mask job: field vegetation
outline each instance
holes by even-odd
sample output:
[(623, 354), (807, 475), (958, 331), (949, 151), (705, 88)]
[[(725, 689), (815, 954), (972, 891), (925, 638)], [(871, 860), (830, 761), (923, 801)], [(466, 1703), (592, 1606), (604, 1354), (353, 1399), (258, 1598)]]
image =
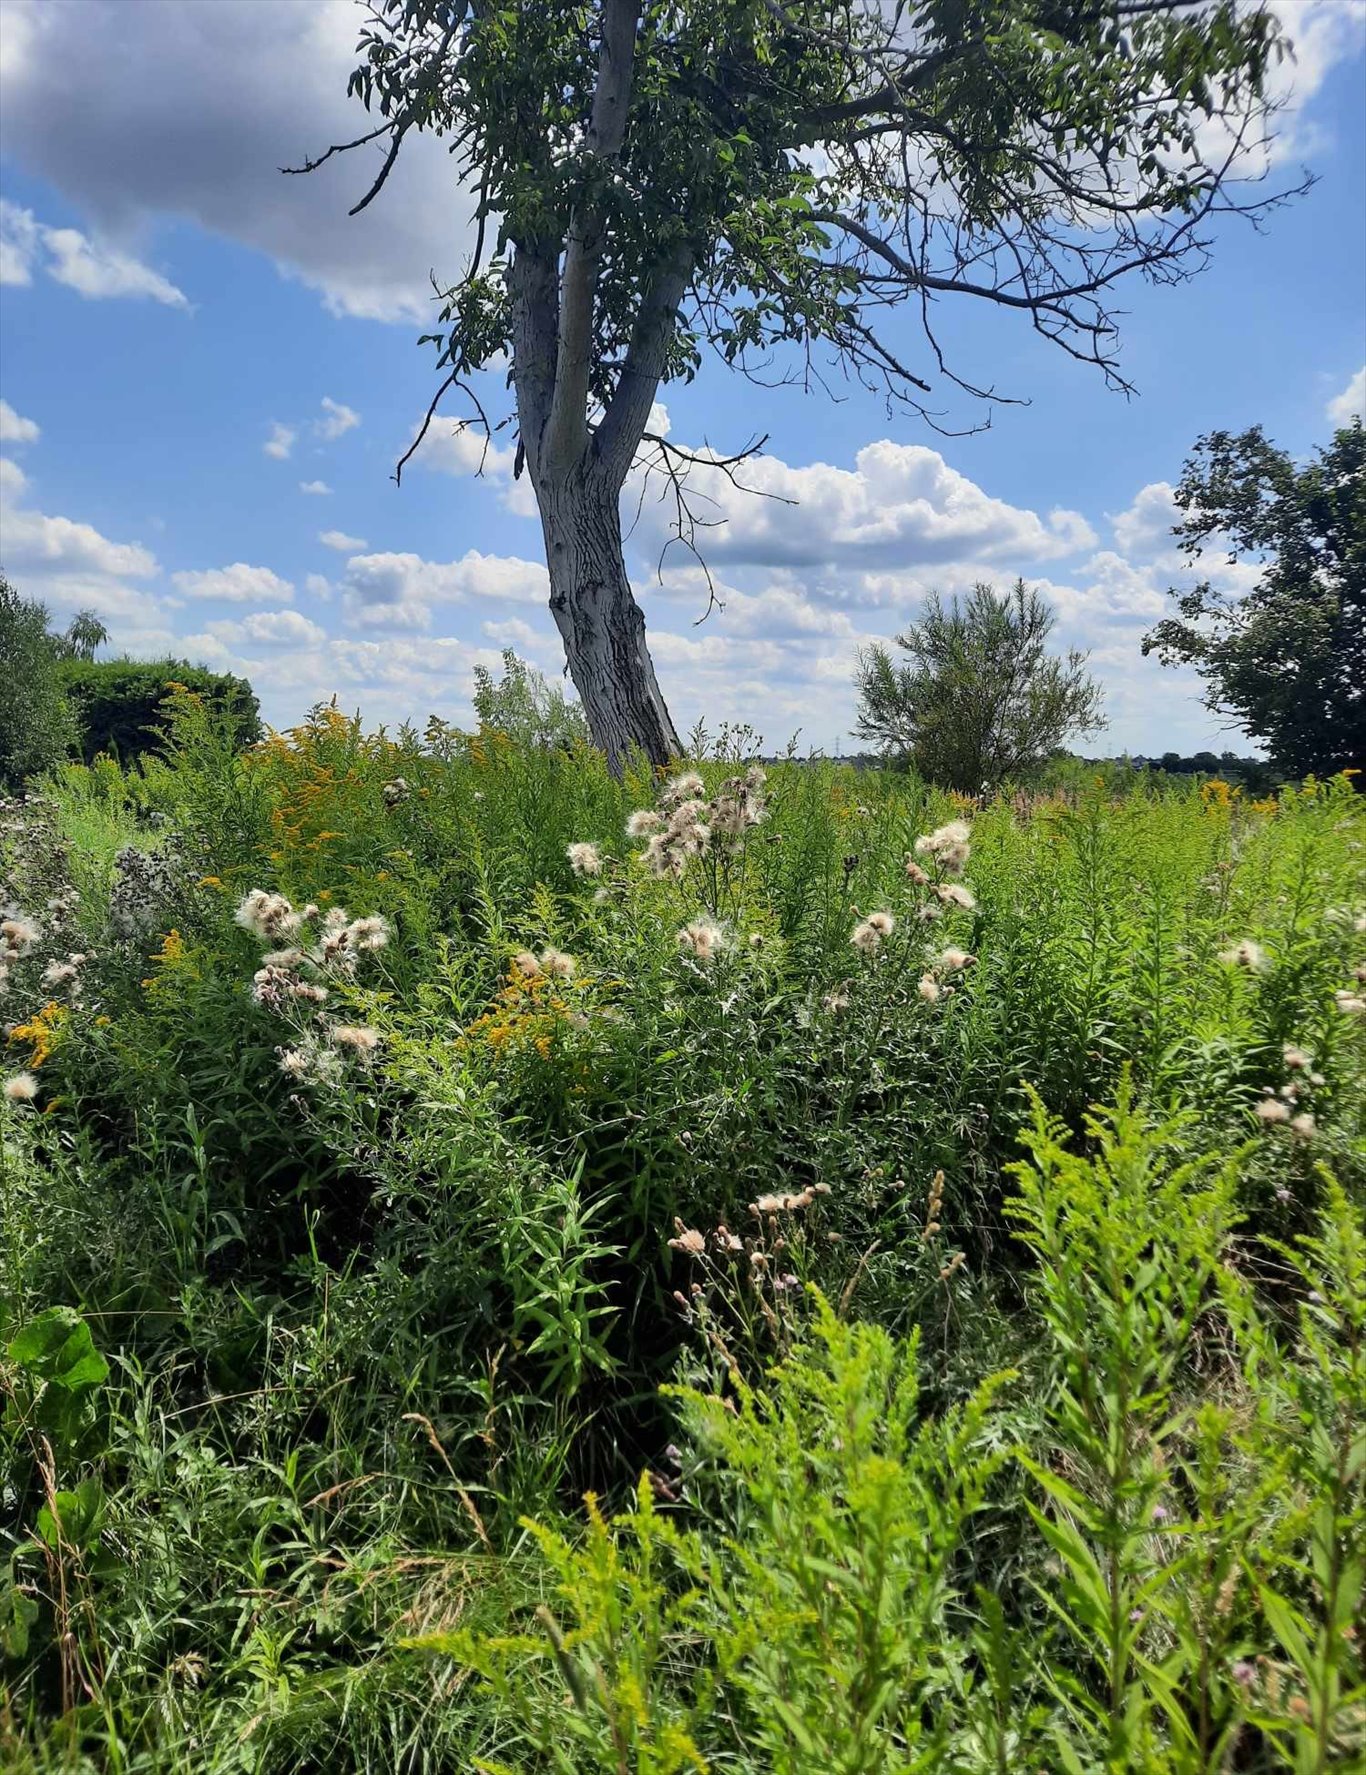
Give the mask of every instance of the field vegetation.
[(0, 811), (3, 1013), (0, 1515), (0, 1761), (19, 1772), (519, 1771), (519, 1775), (861, 1775), (1348, 1770), (1366, 1754), (1360, 1602), (1366, 1563), (1366, 806), (1346, 774), (1255, 800), (1224, 782), (1061, 764), (1035, 787), (953, 796), (904, 773), (757, 756), (746, 731), (698, 734), (670, 773), (639, 763), (614, 779), (559, 701), (518, 672), (481, 686), (478, 729), (369, 734), (331, 707), (241, 753), (227, 717), (176, 691), (163, 756), (66, 765)]

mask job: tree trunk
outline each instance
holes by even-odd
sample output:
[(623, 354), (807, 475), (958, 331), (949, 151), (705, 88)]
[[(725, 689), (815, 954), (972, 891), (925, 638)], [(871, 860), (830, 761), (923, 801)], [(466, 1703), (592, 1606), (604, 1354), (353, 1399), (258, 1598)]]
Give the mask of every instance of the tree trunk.
[(564, 644), (569, 672), (581, 699), (594, 743), (605, 752), (612, 774), (620, 776), (628, 753), (638, 748), (654, 765), (663, 765), (680, 752), (680, 743), (656, 679), (646, 642), (644, 617), (632, 593), (624, 563), (618, 493), (609, 478), (580, 468), (566, 475), (543, 479), (536, 489), (542, 521), (551, 589), (550, 606)]

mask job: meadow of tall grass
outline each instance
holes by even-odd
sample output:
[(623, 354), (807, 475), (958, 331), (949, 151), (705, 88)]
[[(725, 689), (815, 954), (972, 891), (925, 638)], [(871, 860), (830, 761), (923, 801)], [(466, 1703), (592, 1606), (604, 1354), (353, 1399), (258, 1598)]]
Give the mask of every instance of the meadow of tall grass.
[(186, 693), (164, 759), (70, 768), (0, 811), (3, 1021), (0, 1516), (0, 1761), (17, 1771), (557, 1771), (564, 1775), (859, 1775), (1350, 1770), (1366, 1757), (1361, 1611), (1366, 1560), (1366, 804), (1344, 777), (1253, 802), (1224, 786), (1069, 766), (1043, 787), (972, 802), (897, 775), (791, 758), (760, 766), (745, 732), (705, 737), (668, 780), (640, 767), (617, 781), (571, 733), (548, 744), (523, 721), (372, 735), (330, 709), (246, 752)]

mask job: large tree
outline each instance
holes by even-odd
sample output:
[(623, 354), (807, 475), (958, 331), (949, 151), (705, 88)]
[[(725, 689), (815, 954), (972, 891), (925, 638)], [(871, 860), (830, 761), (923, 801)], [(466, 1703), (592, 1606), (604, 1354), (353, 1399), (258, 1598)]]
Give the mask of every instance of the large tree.
[(1130, 273), (1170, 283), (1202, 262), (1220, 211), (1256, 212), (1272, 201), (1264, 188), (1243, 199), (1235, 182), (1266, 121), (1265, 73), (1282, 46), (1270, 11), (1239, 0), (435, 0), (373, 0), (351, 88), (380, 121), (348, 147), (376, 144), (383, 157), (358, 210), (380, 193), (405, 139), (416, 129), (444, 135), (476, 208), (477, 245), (442, 308), (442, 389), (464, 389), (484, 426), (494, 425), (469, 378), (505, 357), (510, 363), (518, 470), (530, 474), (543, 525), (553, 611), (594, 737), (614, 762), (633, 744), (660, 761), (678, 748), (624, 566), (619, 495), (643, 448), (686, 499), (688, 453), (649, 432), (659, 384), (694, 376), (705, 346), (754, 376), (768, 375), (779, 346), (796, 351), (786, 371), (819, 383), (831, 366), (933, 421), (954, 389), (990, 399), (946, 362), (937, 335), (937, 304), (955, 294), (1018, 312), (1042, 335), (1119, 383), (1111, 290)]
[(971, 794), (1030, 776), (1072, 737), (1103, 728), (1101, 686), (1085, 671), (1085, 656), (1076, 650), (1054, 655), (1047, 650), (1056, 617), (1045, 600), (1019, 580), (1008, 595), (979, 583), (965, 602), (954, 597), (947, 606), (932, 594), (919, 620), (896, 639), (906, 661), (897, 665), (886, 648), (876, 643), (862, 650), (856, 675), (858, 706), (856, 730), (891, 758), (913, 764), (928, 780)]
[(1206, 682), (1208, 707), (1228, 716), (1265, 745), (1275, 766), (1294, 775), (1366, 768), (1366, 435), (1360, 420), (1336, 433), (1331, 443), (1301, 465), (1254, 428), (1239, 435), (1216, 431), (1198, 441), (1175, 494), (1184, 515), (1173, 531), (1192, 564), (1209, 548), (1257, 571), (1256, 583), (1242, 596), (1224, 594), (1207, 580), (1172, 594), (1178, 610), (1144, 638), (1144, 653), (1156, 651), (1164, 663), (1193, 663)]

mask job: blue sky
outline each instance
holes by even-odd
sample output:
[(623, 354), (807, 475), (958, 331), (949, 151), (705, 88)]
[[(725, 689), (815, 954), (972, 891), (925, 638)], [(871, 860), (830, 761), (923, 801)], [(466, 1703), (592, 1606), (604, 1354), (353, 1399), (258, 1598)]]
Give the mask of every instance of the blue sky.
[[(415, 343), (430, 314), (428, 270), (455, 274), (467, 240), (463, 199), (439, 144), (418, 142), (379, 203), (348, 220), (365, 168), (353, 157), (300, 180), (276, 170), (359, 127), (344, 94), (360, 13), (346, 0), (0, 0), (0, 559), (13, 582), (61, 615), (94, 606), (120, 649), (184, 655), (250, 676), (273, 723), (288, 724), (331, 693), (372, 721), (468, 719), (472, 668), (509, 644), (552, 674), (563, 662), (545, 603), (539, 523), (502, 447), (476, 478), (477, 446), (442, 423), (397, 489), (390, 476), (435, 385), (430, 351)], [(1088, 648), (1108, 691), (1108, 750), (1246, 746), (1201, 707), (1196, 682), (1141, 658), (1138, 648), (1180, 566), (1170, 550), (1170, 487), (1201, 432), (1259, 423), (1284, 447), (1305, 454), (1362, 405), (1366, 315), (1366, 0), (1281, 0), (1298, 58), (1278, 76), (1289, 97), (1271, 176), (1318, 175), (1316, 189), (1254, 231), (1228, 226), (1204, 275), (1177, 289), (1125, 289), (1123, 370), (1140, 392), (1128, 400), (1033, 337), (1017, 317), (962, 304), (939, 317), (959, 368), (1030, 403), (995, 408), (989, 431), (947, 440), (856, 389), (837, 402), (791, 388), (761, 391), (710, 362), (691, 388), (664, 391), (671, 436), (728, 450), (767, 431), (767, 455), (749, 465), (749, 480), (791, 504), (700, 485), (715, 501), (705, 549), (726, 607), (708, 617), (700, 575), (675, 552), (658, 580), (665, 512), (649, 493), (627, 549), (663, 686), (679, 725), (746, 719), (772, 743), (849, 744), (852, 660), (863, 640), (896, 634), (928, 592), (1026, 576), (1055, 601), (1061, 640)], [(981, 404), (944, 398), (951, 424), (980, 421)], [(899, 343), (918, 367), (926, 350), (908, 329)]]

